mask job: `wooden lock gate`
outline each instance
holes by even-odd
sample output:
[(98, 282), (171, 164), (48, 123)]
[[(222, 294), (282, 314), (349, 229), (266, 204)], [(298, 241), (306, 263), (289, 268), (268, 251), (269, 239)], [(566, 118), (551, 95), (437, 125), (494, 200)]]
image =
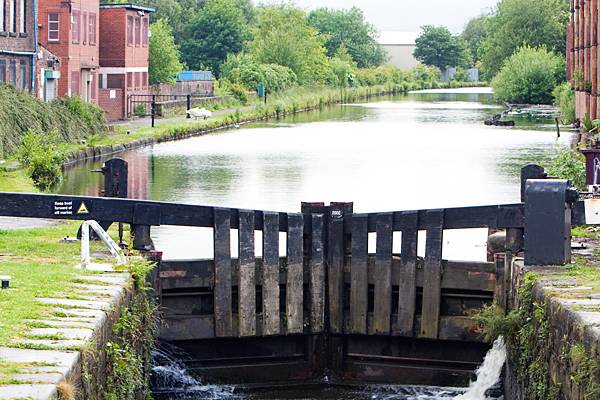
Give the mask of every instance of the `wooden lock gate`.
[[(151, 226), (168, 225), (212, 228), (214, 258), (209, 260), (160, 261), (154, 284), (164, 317), (160, 337), (189, 353), (188, 367), (202, 376), (233, 383), (269, 383), (319, 380), (326, 376), (330, 382), (352, 383), (381, 382), (408, 384), (457, 385), (466, 383), (490, 346), (482, 341), (473, 313), (495, 300), (505, 307), (510, 262), (523, 250), (526, 263), (566, 264), (570, 259), (570, 225), (584, 223), (583, 203), (577, 202), (566, 181), (530, 180), (526, 173), (523, 203), (502, 205), (360, 214), (353, 212), (353, 203), (303, 203), (300, 213), (272, 212), (112, 198), (0, 193), (0, 215), (8, 216), (121, 222), (132, 225), (135, 247), (145, 251), (151, 247), (150, 232)], [(497, 256), (495, 262), (463, 262), (442, 259), (444, 231), (476, 228), (507, 230), (506, 252)], [(425, 257), (418, 257), (419, 231), (425, 234)], [(231, 257), (232, 235), (237, 233), (237, 257)], [(256, 235), (262, 236), (262, 256), (256, 256)], [(392, 244), (400, 232), (400, 253), (394, 253)], [(369, 237), (375, 235), (375, 253), (369, 253)]]

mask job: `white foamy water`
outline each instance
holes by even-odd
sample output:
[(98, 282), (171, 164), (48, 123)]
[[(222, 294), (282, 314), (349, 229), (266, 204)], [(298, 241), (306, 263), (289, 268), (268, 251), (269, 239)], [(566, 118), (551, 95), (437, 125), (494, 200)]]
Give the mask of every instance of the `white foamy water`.
[(500, 379), (503, 367), (506, 360), (506, 348), (504, 339), (501, 335), (494, 343), (492, 348), (487, 354), (482, 365), (477, 369), (477, 380), (471, 383), (466, 393), (455, 397), (453, 400), (482, 400), (486, 398), (485, 395), (486, 391), (495, 385)]

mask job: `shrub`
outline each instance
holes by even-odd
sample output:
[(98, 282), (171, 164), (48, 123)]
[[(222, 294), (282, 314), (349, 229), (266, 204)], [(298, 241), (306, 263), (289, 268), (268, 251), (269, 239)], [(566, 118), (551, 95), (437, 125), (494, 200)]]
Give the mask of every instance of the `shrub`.
[(17, 153), (19, 161), (27, 168), (28, 173), (37, 187), (42, 190), (47, 190), (62, 180), (62, 165), (65, 160), (65, 155), (53, 142), (57, 140), (58, 136), (56, 132), (43, 136), (32, 130), (30, 130), (24, 135), (22, 143)]
[(569, 83), (565, 82), (556, 87), (553, 92), (554, 104), (559, 108), (560, 112), (560, 118), (564, 124), (570, 124), (574, 123), (576, 119), (576, 115), (575, 98), (574, 93)]
[(543, 48), (533, 48), (525, 46), (521, 48), (512, 56), (506, 62), (498, 74), (492, 81), (492, 85), (497, 100), (515, 103), (540, 104), (551, 104), (553, 99), (552, 93), (555, 87), (565, 79), (565, 61), (564, 57), (554, 54)]
[(248, 99), (246, 89), (245, 87), (239, 84), (231, 84), (229, 88), (229, 89), (232, 94), (237, 100), (243, 104), (247, 103)]
[(8, 156), (16, 152), (19, 148), (26, 132), (32, 130), (40, 133), (57, 132), (58, 141), (62, 143), (76, 142), (91, 135), (105, 133), (105, 122), (103, 112), (95, 106), (85, 103), (77, 98), (60, 99), (47, 103), (41, 101), (29, 94), (18, 90), (11, 86), (0, 83), (0, 149), (4, 151), (0, 156)]
[(250, 56), (243, 54), (229, 56), (221, 68), (222, 77), (232, 83), (242, 85), (249, 90), (256, 90), (259, 83), (263, 82), (267, 87), (270, 92), (277, 92), (291, 87), (297, 85), (297, 75), (289, 68), (275, 64), (261, 64), (257, 62)]
[(586, 185), (585, 157), (578, 151), (570, 148), (559, 148), (555, 153), (548, 170), (549, 175), (564, 179), (570, 180), (572, 184), (580, 190), (584, 190)]

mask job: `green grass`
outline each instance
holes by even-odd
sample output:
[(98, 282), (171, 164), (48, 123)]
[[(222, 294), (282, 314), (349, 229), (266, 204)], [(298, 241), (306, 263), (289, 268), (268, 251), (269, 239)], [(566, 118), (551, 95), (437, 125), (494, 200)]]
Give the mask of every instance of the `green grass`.
[[(8, 275), (12, 277), (9, 290), (0, 290), (0, 346), (13, 345), (14, 339), (23, 338), (32, 325), (24, 320), (46, 319), (57, 315), (52, 306), (41, 304), (35, 300), (40, 297), (63, 298), (76, 296), (76, 289), (70, 285), (80, 276), (81, 272), (73, 267), (79, 262), (80, 252), (80, 244), (59, 242), (66, 235), (74, 235), (78, 227), (78, 222), (70, 222), (47, 228), (7, 231), (0, 231), (0, 275)], [(91, 248), (95, 251), (101, 250), (100, 243), (93, 243)]]
[(591, 230), (587, 227), (581, 226), (577, 226), (572, 228), (571, 233), (572, 237), (577, 238), (587, 238), (594, 239), (598, 238), (598, 232), (595, 232)]
[(29, 192), (34, 193), (38, 191), (33, 184), (33, 182), (24, 169), (19, 169), (12, 171), (0, 171), (0, 192)]

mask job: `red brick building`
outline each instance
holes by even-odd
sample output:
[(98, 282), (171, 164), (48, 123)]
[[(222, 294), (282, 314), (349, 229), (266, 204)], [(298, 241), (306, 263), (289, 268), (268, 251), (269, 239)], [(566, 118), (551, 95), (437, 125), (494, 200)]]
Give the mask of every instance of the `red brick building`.
[(0, 81), (8, 83), (23, 90), (33, 92), (35, 85), (35, 67), (37, 51), (36, 33), (35, 29), (36, 23), (35, 0), (0, 0)]
[(107, 120), (116, 120), (125, 118), (127, 114), (127, 99), (130, 94), (149, 94), (148, 71), (149, 15), (154, 9), (142, 6), (129, 4), (100, 4), (100, 51), (99, 104), (107, 113)]
[(97, 103), (98, 91), (97, 77), (99, 65), (99, 0), (39, 0), (38, 20), (39, 32), (39, 43), (58, 58), (60, 69), (60, 77), (57, 84), (56, 93), (60, 98), (67, 95), (78, 96), (88, 102)]
[(598, 45), (600, 41), (598, 25), (600, 21), (600, 0), (571, 0), (571, 20), (567, 30), (567, 70), (568, 78), (576, 89), (576, 113), (578, 118), (582, 118), (587, 114), (594, 119), (600, 117), (600, 90), (598, 86), (600, 79), (600, 68), (598, 68)]

